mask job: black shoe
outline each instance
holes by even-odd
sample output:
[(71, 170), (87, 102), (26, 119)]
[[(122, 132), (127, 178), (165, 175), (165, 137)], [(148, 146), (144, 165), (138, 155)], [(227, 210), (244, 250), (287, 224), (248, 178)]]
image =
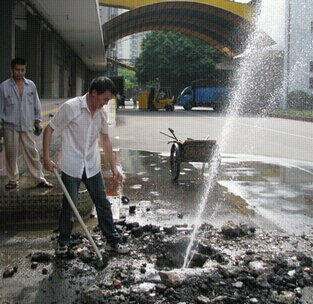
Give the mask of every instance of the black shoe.
[(39, 184), (37, 184), (36, 188), (53, 188), (53, 185), (50, 183), (46, 181), (44, 181), (40, 182)]
[(10, 181), (5, 185), (5, 189), (8, 190), (10, 190), (17, 189), (19, 185), (18, 182)]

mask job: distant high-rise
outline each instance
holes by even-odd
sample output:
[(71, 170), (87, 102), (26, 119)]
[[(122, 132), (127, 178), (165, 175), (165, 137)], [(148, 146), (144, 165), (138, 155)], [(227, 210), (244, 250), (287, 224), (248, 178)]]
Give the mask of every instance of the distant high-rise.
[(140, 54), (141, 50), (141, 44), (143, 39), (145, 35), (145, 33), (138, 33), (123, 38), (119, 40), (118, 39), (117, 50), (117, 56), (119, 61), (128, 65), (133, 66), (134, 66), (136, 58), (138, 58)]

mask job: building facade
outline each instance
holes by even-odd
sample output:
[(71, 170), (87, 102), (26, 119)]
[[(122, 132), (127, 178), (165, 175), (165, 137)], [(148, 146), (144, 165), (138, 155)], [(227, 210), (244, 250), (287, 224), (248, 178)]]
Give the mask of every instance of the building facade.
[(285, 34), (286, 40), (285, 50), (286, 62), (286, 68), (288, 83), (288, 93), (299, 90), (313, 95), (313, 0), (288, 0), (286, 8)]
[[(119, 14), (119, 9), (117, 8), (100, 6), (99, 11), (100, 16), (101, 24), (103, 24), (115, 17)], [(117, 52), (118, 48), (117, 46), (117, 42), (115, 43), (110, 45), (106, 51), (106, 57), (114, 59), (118, 58), (117, 57)], [(117, 66), (111, 63), (112, 62), (107, 62), (106, 64), (107, 68), (106, 73), (110, 76), (116, 76), (118, 72)]]
[(2, 46), (6, 46), (0, 49), (1, 58), (0, 69), (0, 82), (10, 77), (10, 63), (12, 58), (17, 57), (23, 57), (28, 61), (26, 77), (31, 79), (36, 83), (38, 90), (40, 96), (44, 98), (62, 98), (82, 94), (86, 88), (86, 84), (92, 75), (88, 68), (59, 35), (34, 8), (24, 1), (2, 0), (0, 5), (1, 25)]
[[(26, 77), (32, 80), (36, 83), (40, 97), (45, 98), (65, 98), (83, 94), (87, 90), (90, 80), (106, 69), (104, 64), (105, 54), (99, 17), (99, 11), (96, 0), (89, 1), (77, 0), (77, 7), (73, 8), (70, 2), (62, 1), (58, 7), (54, 2), (46, 0), (0, 0), (0, 39), (2, 47), (0, 49), (0, 82), (10, 77), (10, 63), (13, 57), (22, 57), (26, 59), (27, 63)], [(85, 11), (83, 15), (85, 19), (81, 20), (80, 14)], [(99, 62), (99, 66), (95, 66), (94, 62)]]

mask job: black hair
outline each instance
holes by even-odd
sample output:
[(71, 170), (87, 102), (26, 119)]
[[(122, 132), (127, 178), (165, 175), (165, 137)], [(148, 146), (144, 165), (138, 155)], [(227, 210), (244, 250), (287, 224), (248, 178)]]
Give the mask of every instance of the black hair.
[(105, 91), (109, 91), (113, 94), (116, 95), (117, 93), (116, 87), (113, 81), (109, 78), (104, 76), (99, 76), (101, 77), (94, 78), (91, 82), (89, 88), (89, 93), (92, 93), (93, 90), (96, 90), (98, 94), (101, 94), (105, 92)]
[(25, 59), (23, 58), (22, 58), (16, 57), (18, 58), (14, 58), (11, 62), (11, 67), (13, 70), (15, 66), (18, 65), (27, 65), (27, 63)]

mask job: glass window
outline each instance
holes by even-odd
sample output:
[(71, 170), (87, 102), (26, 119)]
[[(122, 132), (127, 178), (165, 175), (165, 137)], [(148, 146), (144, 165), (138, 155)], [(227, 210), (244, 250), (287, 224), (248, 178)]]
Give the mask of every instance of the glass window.
[(182, 95), (192, 95), (192, 89), (190, 87), (186, 87), (188, 88), (185, 88), (181, 94)]
[(309, 88), (312, 89), (313, 89), (313, 77), (310, 77), (309, 80)]
[(310, 61), (310, 72), (313, 72), (313, 61)]

